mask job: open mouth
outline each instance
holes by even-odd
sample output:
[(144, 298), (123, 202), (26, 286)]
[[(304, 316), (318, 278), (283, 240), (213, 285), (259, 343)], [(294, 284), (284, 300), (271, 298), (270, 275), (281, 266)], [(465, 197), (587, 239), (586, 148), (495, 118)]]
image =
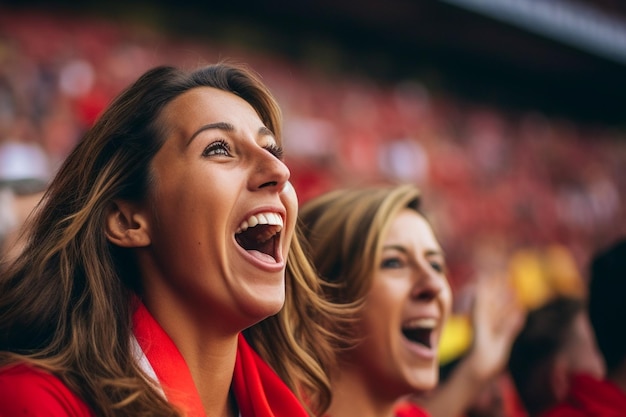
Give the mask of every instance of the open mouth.
[(276, 213), (268, 212), (254, 214), (240, 224), (235, 234), (235, 239), (240, 246), (247, 251), (265, 258), (270, 257), (277, 263), (279, 260), (279, 240), (283, 225), (282, 217)]
[(421, 318), (409, 321), (402, 326), (402, 332), (405, 338), (409, 340), (410, 342), (422, 345), (430, 349), (433, 347), (433, 334), (437, 324), (437, 320), (433, 318)]

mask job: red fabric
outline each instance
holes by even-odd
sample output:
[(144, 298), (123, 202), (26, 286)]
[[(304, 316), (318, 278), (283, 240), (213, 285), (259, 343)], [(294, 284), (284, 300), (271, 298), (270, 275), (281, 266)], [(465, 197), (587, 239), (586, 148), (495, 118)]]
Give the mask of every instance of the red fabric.
[[(233, 388), (242, 417), (309, 417), (296, 397), (278, 376), (259, 356), (249, 345), (240, 333), (233, 382)], [(205, 417), (200, 398), (184, 359), (170, 338), (149, 313), (142, 303), (134, 316), (134, 331), (136, 338), (158, 377), (168, 400), (173, 404), (186, 411), (188, 417)]]
[(567, 398), (564, 402), (542, 414), (542, 417), (621, 417), (626, 416), (626, 394), (615, 385), (608, 381), (598, 380), (590, 376), (579, 374), (572, 378), (572, 384)]
[(260, 357), (249, 345), (240, 333), (233, 385), (234, 390), (242, 417), (309, 417), (301, 404), (293, 393), (278, 376)]
[(395, 411), (395, 417), (430, 417), (430, 415), (424, 410), (415, 404), (408, 402), (404, 402), (397, 407)]
[(200, 416), (205, 417), (204, 409), (198, 392), (187, 365), (179, 351), (171, 339), (151, 315), (142, 303), (138, 303), (138, 307), (133, 316), (133, 332), (136, 339), (155, 372), (168, 401), (183, 410), (188, 417)]
[(85, 403), (69, 390), (61, 380), (54, 376), (41, 370), (23, 364), (19, 364), (5, 368), (0, 371), (0, 417), (94, 417)]
[(528, 414), (520, 398), (511, 376), (507, 373), (506, 373), (500, 377), (500, 384), (502, 391), (503, 408), (507, 417), (528, 417)]
[[(40, 370), (21, 364), (0, 369), (0, 417), (93, 417), (88, 407), (57, 378)], [(278, 376), (249, 345), (243, 336), (239, 335), (238, 347), (233, 384), (235, 395), (242, 417), (308, 417), (307, 413), (291, 391)], [(135, 336), (156, 374), (169, 402), (184, 410), (187, 417), (205, 417), (201, 401), (190, 372), (182, 356), (170, 338), (141, 303), (133, 318)]]

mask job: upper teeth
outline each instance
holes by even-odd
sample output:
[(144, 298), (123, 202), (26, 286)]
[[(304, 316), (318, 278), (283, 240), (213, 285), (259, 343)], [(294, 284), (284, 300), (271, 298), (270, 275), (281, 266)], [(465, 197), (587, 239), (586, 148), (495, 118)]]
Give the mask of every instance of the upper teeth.
[(241, 223), (235, 233), (240, 233), (246, 230), (250, 227), (254, 227), (260, 224), (265, 224), (270, 225), (279, 226), (277, 232), (281, 231), (283, 226), (283, 222), (282, 218), (279, 214), (271, 212), (265, 212), (252, 215)]
[(417, 319), (414, 319), (406, 323), (405, 323), (404, 327), (407, 328), (423, 328), (432, 329), (436, 327), (437, 325), (437, 320), (434, 318), (421, 318)]

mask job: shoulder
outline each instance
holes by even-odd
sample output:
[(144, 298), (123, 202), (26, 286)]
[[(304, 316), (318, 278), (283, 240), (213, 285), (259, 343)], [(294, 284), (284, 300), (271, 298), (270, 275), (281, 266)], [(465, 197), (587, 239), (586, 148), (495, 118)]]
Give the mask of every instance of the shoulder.
[(45, 416), (56, 417), (86, 417), (92, 415), (87, 405), (68, 389), (66, 385), (58, 378), (44, 371), (22, 364), (18, 364), (0, 369), (0, 417), (20, 416), (29, 417)]

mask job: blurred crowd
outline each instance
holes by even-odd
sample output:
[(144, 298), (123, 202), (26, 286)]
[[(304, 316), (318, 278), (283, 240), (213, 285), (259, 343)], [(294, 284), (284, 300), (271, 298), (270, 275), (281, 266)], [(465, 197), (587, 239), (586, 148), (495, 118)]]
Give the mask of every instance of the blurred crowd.
[[(111, 22), (92, 17), (0, 10), (0, 185), (12, 184), (14, 197), (28, 192), (21, 186), (45, 182), (111, 98), (143, 72), (156, 64), (192, 65), (227, 58), (246, 63), (259, 72), (279, 100), (285, 116), (284, 139), (293, 182), (302, 202), (332, 188), (367, 182), (401, 181), (417, 184), (424, 192), (424, 206), (445, 248), (453, 287), (459, 288), (479, 271), (508, 271), (512, 277), (525, 276), (516, 286), (528, 295), (527, 304), (537, 304), (556, 286), (563, 292), (576, 292), (591, 254), (626, 232), (626, 131), (608, 126), (586, 126), (574, 121), (549, 117), (536, 111), (516, 112), (462, 100), (449, 92), (435, 91), (418, 80), (401, 80), (394, 85), (346, 74), (322, 74), (283, 57), (230, 45), (221, 45), (205, 40), (183, 38), (135, 23)], [(14, 163), (27, 155), (29, 169), (22, 173), (24, 164)], [(9, 222), (0, 209), (0, 229)]]

